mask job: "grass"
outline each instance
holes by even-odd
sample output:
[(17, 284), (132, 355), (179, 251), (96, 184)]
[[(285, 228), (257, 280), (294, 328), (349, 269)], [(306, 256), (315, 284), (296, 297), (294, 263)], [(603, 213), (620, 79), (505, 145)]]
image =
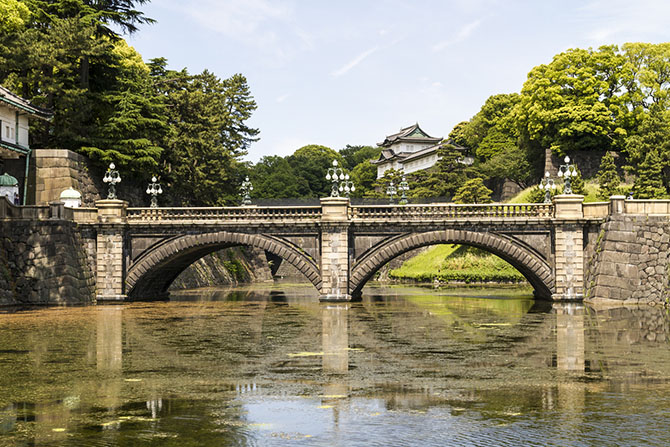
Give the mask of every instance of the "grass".
[(419, 282), (432, 282), (436, 280), (443, 282), (451, 282), (455, 281), (469, 283), (503, 282), (510, 283), (517, 283), (524, 282), (525, 278), (512, 266), (501, 258), (482, 250), (470, 247), (448, 244), (450, 245), (438, 245), (430, 248), (424, 252), (404, 262), (400, 268), (393, 270), (389, 273), (390, 277), (397, 279), (411, 280)]

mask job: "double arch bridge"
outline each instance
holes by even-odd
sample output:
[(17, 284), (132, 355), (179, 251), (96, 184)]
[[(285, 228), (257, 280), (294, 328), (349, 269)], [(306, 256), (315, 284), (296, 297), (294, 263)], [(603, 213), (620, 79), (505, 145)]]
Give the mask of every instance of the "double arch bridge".
[(359, 297), (366, 282), (388, 261), (408, 251), (433, 244), (454, 243), (478, 247), (499, 256), (519, 270), (533, 287), (537, 297), (549, 299), (580, 299), (584, 292), (584, 272), (593, 238), (610, 209), (611, 203), (583, 204), (583, 196), (566, 195), (556, 197), (552, 204), (496, 204), (462, 205), (452, 204), (351, 206), (347, 198), (323, 198), (320, 206), (286, 207), (167, 208), (128, 208), (127, 203), (119, 200), (101, 200), (92, 208), (74, 210), (74, 219), (79, 223), (94, 272), (98, 300), (134, 300), (164, 297), (172, 281), (190, 264), (209, 253), (232, 246), (243, 245), (260, 248), (295, 266), (316, 288), (322, 300), (348, 300)]

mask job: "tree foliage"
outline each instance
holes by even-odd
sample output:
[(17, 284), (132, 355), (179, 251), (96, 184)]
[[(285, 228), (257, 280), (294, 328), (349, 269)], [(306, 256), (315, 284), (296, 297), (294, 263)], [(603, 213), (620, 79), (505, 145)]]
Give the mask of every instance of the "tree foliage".
[(617, 171), (612, 152), (607, 152), (602, 158), (598, 175), (599, 187), (598, 197), (602, 200), (609, 200), (610, 197), (619, 193), (619, 188), (621, 181)]
[(465, 182), (457, 191), (453, 198), (454, 202), (463, 204), (472, 203), (476, 204), (485, 203), (490, 203), (492, 191), (484, 185), (482, 178), (476, 177)]

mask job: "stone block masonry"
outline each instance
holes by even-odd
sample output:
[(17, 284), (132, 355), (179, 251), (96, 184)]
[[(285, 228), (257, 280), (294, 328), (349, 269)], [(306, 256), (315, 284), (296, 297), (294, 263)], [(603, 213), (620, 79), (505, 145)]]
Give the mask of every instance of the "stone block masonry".
[(588, 264), (585, 301), (612, 301), (626, 304), (647, 303), (667, 304), (670, 299), (669, 280), (669, 268), (670, 219), (666, 216), (657, 216), (612, 214), (602, 226), (593, 254)]
[(76, 223), (63, 220), (45, 220), (39, 221), (24, 219), (20, 220), (0, 220), (0, 306), (21, 305), (48, 305), (77, 304), (95, 302), (95, 281), (87, 260), (83, 242)]
[(69, 150), (59, 149), (35, 149), (32, 153), (28, 195), (28, 203), (41, 205), (58, 200), (62, 191), (70, 187), (82, 193), (82, 206), (93, 206), (94, 202), (100, 199), (100, 192), (103, 188), (100, 179), (94, 180), (90, 174), (92, 167), (90, 160), (86, 157)]

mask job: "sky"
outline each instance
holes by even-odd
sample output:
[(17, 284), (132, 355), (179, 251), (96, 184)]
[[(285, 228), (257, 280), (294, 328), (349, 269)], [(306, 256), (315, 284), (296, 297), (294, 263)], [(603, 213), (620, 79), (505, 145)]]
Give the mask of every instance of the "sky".
[(320, 144), (338, 150), (348, 145), (374, 145), (390, 134), (417, 122), (431, 136), (446, 137), (455, 125), (472, 117), (490, 95), (520, 91), (529, 71), (536, 65), (549, 63), (555, 55), (570, 48), (584, 48), (629, 42), (670, 42), (670, 2), (663, 0), (526, 0), (330, 0), (155, 0), (138, 8), (158, 23), (143, 26), (127, 40), (146, 59), (167, 57), (169, 68), (197, 73), (207, 69), (223, 79), (239, 72), (245, 76), (258, 107), (247, 124), (260, 129), (260, 140), (252, 144), (246, 159), (256, 163), (264, 155), (289, 155), (306, 144)]

